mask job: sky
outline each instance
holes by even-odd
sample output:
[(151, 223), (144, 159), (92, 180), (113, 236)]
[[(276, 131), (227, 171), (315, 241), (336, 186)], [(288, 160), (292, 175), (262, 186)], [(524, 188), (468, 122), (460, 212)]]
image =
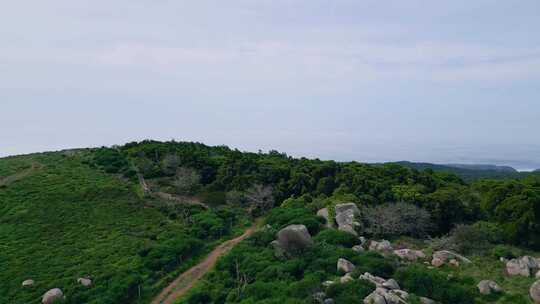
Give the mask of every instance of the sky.
[(78, 147), (106, 146), (144, 139), (197, 141), (212, 145), (223, 144), (246, 151), (278, 149), (290, 155), (367, 162), (408, 160), (442, 163), (486, 163), (510, 165), (522, 170), (540, 167), (540, 0), (505, 1), (466, 0), (436, 1), (326, 0), (188, 1), (148, 0), (36, 1), (20, 0), (5, 3), (0, 11), (0, 156)]

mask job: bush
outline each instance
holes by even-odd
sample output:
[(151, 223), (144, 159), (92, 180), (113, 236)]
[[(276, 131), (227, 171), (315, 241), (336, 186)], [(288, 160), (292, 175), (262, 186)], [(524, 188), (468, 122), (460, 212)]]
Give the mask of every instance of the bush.
[(473, 225), (459, 225), (454, 228), (447, 237), (444, 237), (438, 240), (438, 242), (433, 244), (435, 249), (444, 249), (457, 251), (464, 254), (479, 253), (484, 252), (490, 248), (494, 244), (501, 241), (502, 231), (490, 223), (480, 222)]
[(315, 241), (320, 243), (324, 242), (328, 244), (337, 245), (349, 248), (353, 247), (355, 245), (359, 244), (358, 238), (353, 235), (349, 233), (333, 229), (327, 229), (320, 232), (314, 239)]
[(353, 276), (358, 276), (363, 273), (368, 272), (374, 275), (386, 278), (389, 278), (393, 276), (396, 269), (397, 262), (391, 258), (386, 258), (380, 254), (376, 252), (366, 252), (358, 255), (358, 254), (352, 257), (351, 260), (356, 266)]
[(364, 225), (364, 231), (368, 234), (378, 237), (390, 237), (401, 236), (424, 237), (430, 232), (433, 227), (429, 213), (425, 210), (411, 204), (403, 203), (390, 203), (372, 207), (368, 207), (363, 210), (362, 215), (362, 221)]
[(496, 258), (503, 258), (510, 259), (518, 257), (520, 254), (517, 250), (512, 247), (505, 245), (497, 245), (491, 250), (491, 254)]
[(373, 284), (364, 280), (356, 280), (343, 284), (333, 284), (329, 286), (326, 293), (328, 297), (333, 298), (336, 303), (360, 303), (360, 301), (372, 292), (376, 288)]
[(448, 278), (446, 274), (432, 270), (428, 270), (418, 265), (413, 265), (406, 268), (399, 269), (396, 273), (395, 278), (403, 289), (421, 296), (427, 297), (443, 303), (452, 304), (473, 304), (475, 295), (473, 282), (464, 279)]
[(319, 232), (321, 227), (324, 222), (324, 218), (319, 217), (314, 214), (309, 210), (305, 208), (278, 208), (272, 210), (269, 214), (265, 222), (270, 225), (279, 230), (289, 225), (294, 224), (302, 224), (306, 226), (312, 236)]

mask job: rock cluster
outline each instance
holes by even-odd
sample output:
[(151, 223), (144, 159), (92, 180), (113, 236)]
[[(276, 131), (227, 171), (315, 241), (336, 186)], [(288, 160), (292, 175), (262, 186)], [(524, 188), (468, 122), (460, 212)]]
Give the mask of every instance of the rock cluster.
[(506, 266), (506, 270), (508, 275), (512, 276), (519, 275), (529, 277), (539, 271), (540, 263), (539, 259), (529, 256), (522, 256), (522, 257), (514, 259), (507, 261)]
[(346, 203), (344, 204), (337, 204), (335, 207), (335, 219), (339, 230), (344, 231), (350, 233), (354, 235), (358, 235), (354, 228), (359, 225), (359, 223), (355, 222), (355, 216), (359, 215), (360, 211), (357, 206), (353, 203)]

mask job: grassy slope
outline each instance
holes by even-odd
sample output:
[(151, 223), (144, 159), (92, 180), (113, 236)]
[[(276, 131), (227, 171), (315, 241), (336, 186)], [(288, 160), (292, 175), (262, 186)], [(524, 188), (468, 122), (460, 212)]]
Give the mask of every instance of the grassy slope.
[[(59, 287), (68, 295), (75, 293), (85, 296), (93, 302), (105, 303), (99, 297), (123, 285), (114, 281), (123, 273), (127, 273), (139, 267), (141, 260), (137, 253), (142, 247), (152, 242), (159, 242), (162, 236), (182, 232), (183, 224), (169, 220), (156, 210), (144, 207), (130, 185), (112, 176), (101, 173), (82, 164), (78, 157), (67, 157), (57, 153), (0, 159), (0, 178), (29, 167), (32, 162), (38, 162), (43, 166), (31, 174), (0, 189), (0, 264), (2, 268), (0, 275), (0, 303), (38, 303), (42, 294), (50, 288)], [(78, 277), (90, 275), (97, 286), (85, 290), (75, 282)], [(20, 283), (27, 278), (33, 278), (37, 283), (32, 289), (22, 289)]]

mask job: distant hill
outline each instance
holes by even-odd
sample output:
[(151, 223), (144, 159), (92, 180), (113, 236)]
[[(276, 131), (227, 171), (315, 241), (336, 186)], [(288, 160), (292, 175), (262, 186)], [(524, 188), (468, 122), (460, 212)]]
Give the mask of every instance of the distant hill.
[(523, 178), (531, 174), (528, 172), (519, 172), (514, 168), (507, 166), (502, 166), (479, 164), (480, 165), (472, 164), (444, 164), (421, 163), (405, 161), (394, 162), (396, 163), (413, 169), (421, 170), (430, 169), (439, 172), (447, 172), (456, 174), (466, 181), (473, 181), (479, 179), (510, 179)]

